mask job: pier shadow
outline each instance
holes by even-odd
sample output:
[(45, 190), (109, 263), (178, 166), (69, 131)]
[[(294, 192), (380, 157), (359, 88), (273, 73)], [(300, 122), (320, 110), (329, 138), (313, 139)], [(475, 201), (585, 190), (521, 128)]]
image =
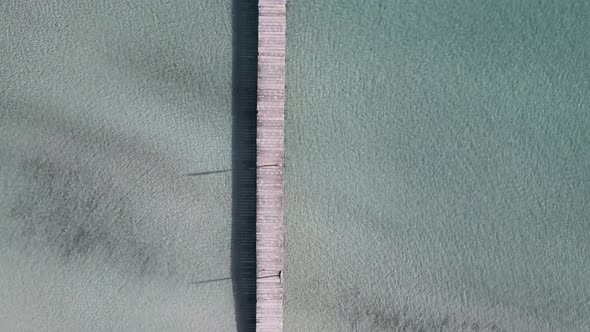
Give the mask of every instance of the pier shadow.
[(258, 17), (257, 0), (233, 0), (232, 9), (233, 20), (232, 39), (233, 54), (232, 99), (232, 231), (231, 258), (231, 277), (233, 288), (237, 328), (238, 332), (246, 332), (255, 331), (256, 313), (256, 171), (256, 115), (257, 79)]

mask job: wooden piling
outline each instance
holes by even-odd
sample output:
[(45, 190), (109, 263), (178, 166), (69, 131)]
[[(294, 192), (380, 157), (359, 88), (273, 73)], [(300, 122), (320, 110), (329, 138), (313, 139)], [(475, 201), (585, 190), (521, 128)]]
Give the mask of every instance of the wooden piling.
[(285, 77), (286, 23), (286, 0), (259, 0), (258, 43), (257, 106), (257, 149), (256, 252), (257, 299), (256, 306), (256, 332), (274, 332), (283, 330), (283, 287), (282, 282), (283, 260), (283, 213), (284, 129)]

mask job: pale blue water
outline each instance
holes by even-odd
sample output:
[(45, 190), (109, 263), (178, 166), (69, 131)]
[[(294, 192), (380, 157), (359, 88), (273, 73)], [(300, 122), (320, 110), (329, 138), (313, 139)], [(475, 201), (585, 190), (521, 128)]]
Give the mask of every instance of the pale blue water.
[[(590, 145), (590, 7), (585, 1), (329, 1), (290, 1), (288, 18), (285, 331), (435, 331), (439, 330), (590, 331), (589, 255)], [(231, 1), (55, 1), (0, 1), (0, 325), (1, 331), (232, 331), (236, 329), (232, 282), (192, 283), (228, 277), (231, 272), (231, 173), (189, 178), (184, 174), (231, 169), (232, 26)]]
[(287, 197), (286, 230), (286, 331), (498, 330), (515, 331), (589, 331), (590, 283), (590, 45), (590, 4), (585, 1), (348, 1), (291, 1), (288, 8)]
[(186, 174), (231, 168), (231, 88), (232, 66), (231, 1), (94, 1), (0, 1), (0, 243), (0, 331), (235, 331), (232, 281), (201, 284), (192, 282), (230, 277), (231, 195), (231, 172), (188, 178)]

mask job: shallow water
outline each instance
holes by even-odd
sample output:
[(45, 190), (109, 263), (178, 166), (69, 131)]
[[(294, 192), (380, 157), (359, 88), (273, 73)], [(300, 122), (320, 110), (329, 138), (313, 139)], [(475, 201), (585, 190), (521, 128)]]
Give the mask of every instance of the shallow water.
[[(290, 1), (288, 15), (285, 331), (384, 331), (409, 330), (584, 331), (590, 329), (587, 278), (589, 274), (590, 128), (589, 7), (586, 2), (514, 1), (329, 1)], [(232, 169), (232, 22), (230, 1), (55, 1), (1, 2), (0, 39), (0, 275), (0, 331), (235, 331), (235, 313), (231, 275), (232, 175), (228, 172), (186, 178), (186, 174)]]
[(231, 280), (194, 285), (198, 281), (230, 277), (231, 195), (231, 172), (189, 177), (185, 174), (231, 169), (231, 86), (232, 68), (231, 1), (2, 1), (0, 27), (0, 235), (0, 331), (235, 331), (234, 306)]
[(522, 331), (581, 331), (589, 329), (590, 293), (587, 287), (590, 264), (589, 248), (590, 186), (590, 40), (586, 36), (590, 26), (590, 7), (586, 1), (555, 2), (551, 1), (358, 1), (289, 2), (288, 11), (286, 229), (287, 233), (285, 331), (493, 330)]

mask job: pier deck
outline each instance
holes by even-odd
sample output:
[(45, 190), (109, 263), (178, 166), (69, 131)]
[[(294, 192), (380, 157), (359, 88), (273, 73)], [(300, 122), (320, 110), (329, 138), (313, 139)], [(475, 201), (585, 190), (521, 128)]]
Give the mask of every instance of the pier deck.
[(257, 104), (257, 144), (256, 241), (257, 282), (256, 327), (257, 332), (270, 332), (283, 331), (283, 287), (282, 282), (283, 260), (283, 211), (284, 129), (286, 27), (286, 0), (259, 0), (258, 47)]

